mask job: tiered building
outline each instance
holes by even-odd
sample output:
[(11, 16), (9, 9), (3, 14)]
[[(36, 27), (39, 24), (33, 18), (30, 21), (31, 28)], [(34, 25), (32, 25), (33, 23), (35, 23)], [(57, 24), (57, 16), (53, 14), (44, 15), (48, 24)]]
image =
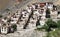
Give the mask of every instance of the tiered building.
[[(46, 2), (42, 3), (38, 2), (39, 3), (34, 3), (30, 5), (27, 5), (26, 9), (18, 10), (16, 10), (18, 11), (14, 13), (7, 16), (3, 18), (1, 18), (0, 27), (0, 32), (5, 34), (8, 33), (10, 32), (8, 31), (14, 32), (16, 29), (16, 27), (18, 31), (18, 27), (15, 25), (19, 25), (19, 29), (35, 29), (37, 25), (38, 27), (38, 25), (43, 26), (44, 25), (46, 20), (49, 18), (53, 19), (57, 19), (60, 18), (59, 16), (60, 15), (58, 11), (57, 9), (57, 5), (56, 7), (52, 2)], [(38, 22), (39, 22), (39, 23), (38, 24)], [(58, 15), (58, 14), (59, 14), (59, 15)]]

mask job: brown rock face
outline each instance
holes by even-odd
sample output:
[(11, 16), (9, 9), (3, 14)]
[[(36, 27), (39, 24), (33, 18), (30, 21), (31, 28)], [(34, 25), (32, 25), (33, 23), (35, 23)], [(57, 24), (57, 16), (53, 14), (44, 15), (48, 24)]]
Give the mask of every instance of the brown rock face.
[(4, 9), (8, 4), (10, 0), (0, 0), (0, 10)]
[(6, 8), (7, 7), (9, 6), (7, 5), (13, 5), (14, 4), (13, 1), (17, 1), (14, 3), (19, 2), (23, 0), (0, 0), (0, 10), (2, 10)]

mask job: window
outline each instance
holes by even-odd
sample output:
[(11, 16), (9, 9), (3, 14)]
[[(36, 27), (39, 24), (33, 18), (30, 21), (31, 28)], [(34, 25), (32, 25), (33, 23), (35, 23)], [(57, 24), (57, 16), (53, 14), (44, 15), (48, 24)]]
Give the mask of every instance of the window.
[(5, 26), (4, 31), (6, 31), (6, 27)]
[(3, 32), (3, 28), (2, 26), (2, 30)]
[(58, 11), (58, 14), (60, 14), (60, 11)]

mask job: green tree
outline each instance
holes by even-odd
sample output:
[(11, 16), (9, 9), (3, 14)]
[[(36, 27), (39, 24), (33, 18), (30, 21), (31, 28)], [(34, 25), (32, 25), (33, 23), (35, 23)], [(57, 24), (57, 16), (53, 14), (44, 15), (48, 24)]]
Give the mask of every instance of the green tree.
[(58, 20), (57, 23), (58, 28), (60, 29), (60, 20)]
[(51, 28), (57, 28), (57, 23), (52, 20), (53, 19), (48, 19), (46, 22), (45, 28), (46, 27), (45, 29), (48, 31), (51, 31)]
[(51, 30), (51, 28), (57, 28), (57, 23), (52, 20), (53, 19), (48, 19), (45, 24), (44, 27), (44, 29), (48, 32), (47, 37), (50, 37), (50, 33), (49, 33)]
[(17, 29), (17, 25), (15, 24), (11, 26), (14, 30), (15, 32)]

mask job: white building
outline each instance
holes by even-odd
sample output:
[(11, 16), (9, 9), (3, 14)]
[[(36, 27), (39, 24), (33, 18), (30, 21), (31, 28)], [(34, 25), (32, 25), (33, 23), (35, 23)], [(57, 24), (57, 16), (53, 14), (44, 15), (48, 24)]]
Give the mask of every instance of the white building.
[(58, 12), (54, 10), (50, 12), (50, 15), (52, 19), (57, 19)]
[(4, 24), (6, 23), (2, 24), (1, 25), (1, 34), (7, 34), (8, 32), (8, 24)]

